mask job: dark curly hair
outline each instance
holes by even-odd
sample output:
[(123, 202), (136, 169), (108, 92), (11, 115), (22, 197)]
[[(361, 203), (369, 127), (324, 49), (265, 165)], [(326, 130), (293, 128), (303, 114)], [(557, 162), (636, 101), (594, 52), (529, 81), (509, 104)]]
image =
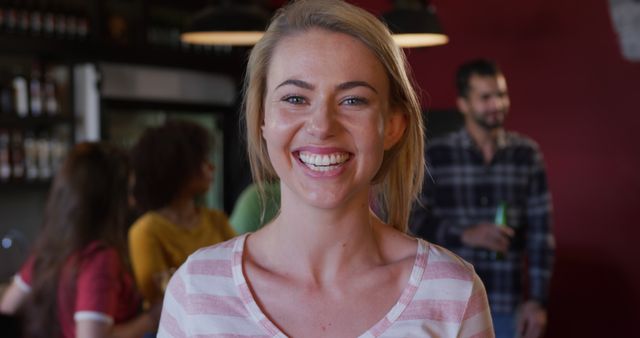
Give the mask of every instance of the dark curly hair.
[(189, 179), (198, 173), (203, 162), (208, 158), (211, 140), (207, 131), (201, 126), (195, 123), (181, 120), (171, 120), (160, 126), (147, 129), (143, 134), (131, 151), (131, 160), (135, 177), (133, 192), (139, 211), (143, 212), (161, 208), (169, 204)]

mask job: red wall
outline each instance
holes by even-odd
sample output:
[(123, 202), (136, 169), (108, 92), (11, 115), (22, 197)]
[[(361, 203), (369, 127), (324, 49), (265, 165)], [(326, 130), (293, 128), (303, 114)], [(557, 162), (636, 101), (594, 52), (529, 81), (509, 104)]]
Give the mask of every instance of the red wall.
[[(424, 49), (406, 50), (417, 80), (423, 92), (423, 105), (430, 109), (454, 108), (455, 93), (453, 80), (456, 67), (468, 59), (481, 56), (497, 59), (507, 76), (512, 104), (507, 126), (536, 139), (544, 152), (555, 207), (556, 263), (551, 289), (549, 337), (626, 337), (634, 335), (636, 322), (640, 317), (640, 215), (640, 153), (640, 143), (634, 135), (640, 134), (640, 62), (632, 63), (623, 59), (610, 18), (608, 0), (481, 0), (433, 0), (450, 41), (448, 45)], [(392, 0), (348, 0), (379, 15), (391, 7)], [(285, 1), (273, 0), (278, 5)]]
[[(484, 56), (497, 59), (507, 76), (512, 102), (512, 110), (506, 126), (536, 139), (544, 152), (554, 201), (557, 259), (551, 293), (549, 337), (625, 337), (635, 332), (634, 321), (640, 319), (640, 248), (640, 176), (636, 174), (640, 166), (640, 143), (635, 135), (640, 134), (640, 62), (633, 63), (623, 60), (610, 18), (607, 0), (532, 0), (524, 1), (502, 0), (441, 0), (434, 1), (444, 27), (451, 40), (448, 45), (407, 51), (418, 82), (424, 93), (425, 108), (453, 108), (455, 95), (453, 77), (458, 64), (472, 57)], [(361, 1), (352, 2), (379, 14), (390, 7), (391, 1)]]

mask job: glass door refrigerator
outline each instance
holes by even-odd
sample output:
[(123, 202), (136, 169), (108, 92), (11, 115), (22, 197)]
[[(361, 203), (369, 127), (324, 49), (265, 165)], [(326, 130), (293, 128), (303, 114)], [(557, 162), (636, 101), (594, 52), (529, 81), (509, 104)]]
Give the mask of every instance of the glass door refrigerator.
[[(80, 92), (76, 104), (83, 107), (77, 111), (83, 111), (85, 116), (79, 116), (77, 120), (76, 136), (77, 141), (88, 140), (105, 140), (128, 149), (136, 142), (146, 128), (162, 124), (168, 119), (182, 119), (198, 123), (208, 130), (212, 143), (210, 159), (216, 168), (212, 185), (203, 200), (206, 207), (229, 211), (232, 205), (225, 205), (225, 173), (229, 165), (225, 166), (225, 132), (231, 119), (237, 123), (237, 85), (230, 77), (198, 71), (123, 64), (102, 63), (97, 65), (89, 64), (77, 67), (75, 77), (76, 90)], [(237, 128), (231, 128), (230, 136), (237, 138)]]

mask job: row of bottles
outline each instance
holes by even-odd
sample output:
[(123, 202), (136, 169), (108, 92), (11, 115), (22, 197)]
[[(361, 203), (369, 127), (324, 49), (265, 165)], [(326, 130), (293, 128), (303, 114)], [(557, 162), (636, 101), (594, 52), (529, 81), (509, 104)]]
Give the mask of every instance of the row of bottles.
[(60, 114), (60, 101), (61, 93), (55, 79), (53, 68), (44, 68), (39, 61), (34, 61), (31, 66), (30, 70), (26, 74), (19, 69), (14, 69), (10, 72), (0, 70), (0, 116), (6, 116), (10, 115), (22, 117), (32, 116), (35, 117), (47, 115), (51, 116)]
[(0, 0), (0, 31), (10, 34), (40, 36), (50, 38), (77, 39), (84, 40), (90, 35), (90, 22), (86, 11), (74, 6), (67, 1), (55, 0), (16, 0), (12, 1), (4, 0)]
[[(86, 40), (92, 32), (86, 3), (76, 0), (0, 0), (0, 34), (20, 36), (26, 36), (72, 40)], [(146, 28), (146, 41), (149, 45), (177, 50), (189, 53), (209, 55), (227, 54), (231, 52), (232, 46), (210, 46), (184, 43), (180, 39), (181, 28), (189, 17), (182, 12), (162, 7), (160, 10), (152, 10), (149, 19), (149, 24)], [(119, 45), (131, 45), (135, 44), (136, 29), (140, 28), (134, 21), (138, 20), (138, 16), (131, 14), (135, 5), (129, 4), (129, 10), (107, 9), (105, 28), (105, 38)]]
[(62, 162), (68, 150), (68, 139), (63, 132), (52, 136), (47, 132), (36, 133), (33, 131), (24, 131), (17, 129), (0, 129), (0, 182), (7, 182), (9, 181), (18, 182), (44, 180), (50, 180)]

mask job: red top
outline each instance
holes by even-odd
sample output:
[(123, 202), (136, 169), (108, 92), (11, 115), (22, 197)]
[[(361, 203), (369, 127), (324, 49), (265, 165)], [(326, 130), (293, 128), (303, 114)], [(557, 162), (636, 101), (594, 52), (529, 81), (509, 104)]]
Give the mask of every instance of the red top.
[[(115, 324), (127, 321), (135, 317), (140, 308), (141, 299), (135, 288), (133, 278), (122, 262), (116, 250), (97, 241), (91, 243), (76, 256), (69, 259), (63, 269), (58, 288), (58, 317), (62, 332), (62, 337), (69, 338), (75, 337), (75, 321), (85, 319), (101, 321)], [(18, 276), (29, 290), (32, 283), (32, 271), (35, 257), (31, 256), (23, 266)], [(72, 258), (77, 258), (79, 262), (75, 282), (73, 279)]]

